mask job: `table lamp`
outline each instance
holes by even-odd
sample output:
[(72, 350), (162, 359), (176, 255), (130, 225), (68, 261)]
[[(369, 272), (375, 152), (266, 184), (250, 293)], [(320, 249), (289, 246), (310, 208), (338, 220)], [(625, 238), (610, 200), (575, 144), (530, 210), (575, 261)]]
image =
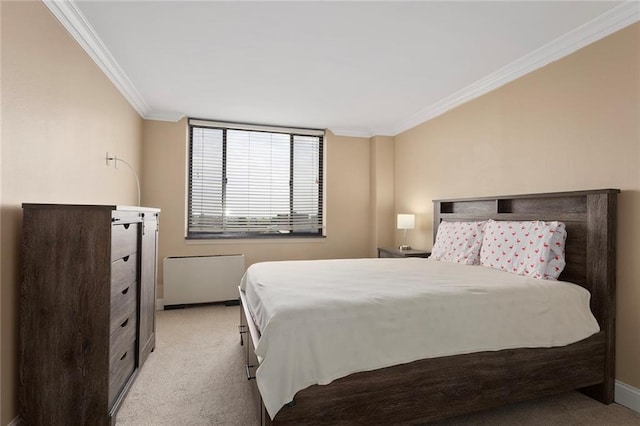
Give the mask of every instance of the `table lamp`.
[(415, 228), (415, 214), (397, 214), (397, 229), (401, 229), (404, 230), (403, 243), (399, 247), (400, 250), (409, 250), (412, 248), (406, 244), (407, 230)]

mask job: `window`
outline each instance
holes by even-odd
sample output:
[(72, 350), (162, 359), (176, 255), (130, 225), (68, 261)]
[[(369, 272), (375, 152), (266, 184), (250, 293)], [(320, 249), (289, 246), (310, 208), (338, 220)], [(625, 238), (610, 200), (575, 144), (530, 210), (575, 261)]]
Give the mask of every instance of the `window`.
[(188, 215), (188, 238), (233, 238), (319, 236), (324, 236), (323, 217), (323, 131), (268, 127), (189, 120), (190, 151)]

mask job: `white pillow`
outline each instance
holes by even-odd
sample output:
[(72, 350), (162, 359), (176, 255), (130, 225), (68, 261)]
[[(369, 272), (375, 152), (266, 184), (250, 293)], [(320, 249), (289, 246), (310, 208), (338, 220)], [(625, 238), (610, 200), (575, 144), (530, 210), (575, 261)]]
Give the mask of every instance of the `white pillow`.
[(560, 222), (524, 221), (499, 221), (489, 220), (485, 228), (485, 233), (480, 254), (480, 261), (482, 265), (530, 277), (556, 280), (565, 266), (564, 253), (564, 245), (566, 238), (565, 224)]
[(479, 264), (479, 260), (480, 250), (483, 238), (484, 227), (487, 221), (473, 222), (454, 222), (442, 221), (438, 227), (435, 244), (433, 246), (430, 258), (437, 260), (473, 265)]

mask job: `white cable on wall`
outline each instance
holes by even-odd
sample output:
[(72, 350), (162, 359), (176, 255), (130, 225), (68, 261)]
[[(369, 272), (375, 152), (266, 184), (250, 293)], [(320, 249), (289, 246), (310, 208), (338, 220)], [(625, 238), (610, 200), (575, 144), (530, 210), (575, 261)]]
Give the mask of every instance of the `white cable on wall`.
[(139, 177), (133, 167), (126, 161), (121, 159), (114, 155), (110, 157), (108, 153), (106, 155), (106, 162), (108, 166), (110, 161), (114, 161), (114, 168), (118, 168), (118, 162), (121, 162), (125, 164), (133, 174), (135, 176), (137, 187), (137, 206), (140, 206), (141, 194)]

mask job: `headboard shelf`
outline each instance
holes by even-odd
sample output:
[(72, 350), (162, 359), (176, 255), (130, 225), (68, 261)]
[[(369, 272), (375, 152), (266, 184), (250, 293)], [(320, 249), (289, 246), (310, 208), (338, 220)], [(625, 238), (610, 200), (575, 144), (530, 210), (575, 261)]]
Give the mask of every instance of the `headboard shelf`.
[[(586, 221), (586, 213), (547, 213), (549, 214), (532, 212), (526, 213), (505, 213), (493, 212), (482, 215), (484, 219), (516, 221), (523, 221), (536, 220), (549, 221), (556, 220), (565, 222), (582, 221)], [(478, 212), (476, 213), (440, 213), (440, 219), (448, 221), (474, 221), (478, 220)]]
[(602, 194), (606, 193), (613, 194), (617, 194), (621, 191), (618, 189), (596, 189), (594, 190), (572, 191), (563, 192), (543, 193), (529, 194), (507, 195), (492, 196), (472, 197), (451, 198), (443, 199), (436, 199), (432, 202), (471, 202), (503, 200), (526, 199), (558, 198), (563, 198), (585, 196), (592, 194)]
[(460, 214), (489, 213), (494, 213), (498, 211), (497, 206), (497, 200), (492, 200), (454, 200), (450, 201), (442, 201), (440, 205), (441, 207), (441, 213)]
[(535, 212), (539, 214), (544, 211), (556, 213), (563, 211), (569, 213), (586, 213), (587, 209), (586, 196), (575, 196), (559, 197), (555, 197), (501, 199), (497, 200), (499, 213), (526, 213)]

